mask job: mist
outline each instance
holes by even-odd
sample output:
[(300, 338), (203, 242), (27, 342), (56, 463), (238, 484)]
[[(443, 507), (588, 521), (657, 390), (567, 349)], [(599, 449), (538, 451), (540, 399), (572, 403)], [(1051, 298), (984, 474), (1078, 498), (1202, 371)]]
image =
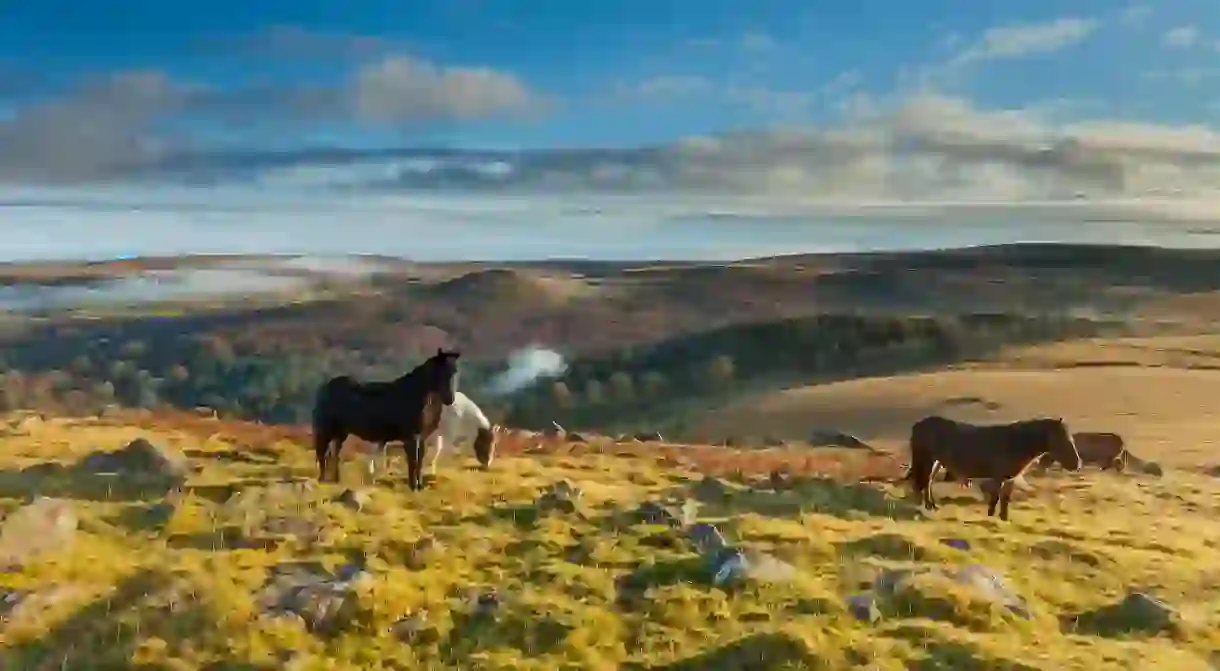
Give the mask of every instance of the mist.
[(554, 350), (537, 345), (533, 345), (514, 352), (508, 358), (508, 368), (492, 378), (487, 387), (487, 391), (493, 395), (508, 395), (516, 392), (541, 378), (561, 376), (568, 368), (565, 358)]

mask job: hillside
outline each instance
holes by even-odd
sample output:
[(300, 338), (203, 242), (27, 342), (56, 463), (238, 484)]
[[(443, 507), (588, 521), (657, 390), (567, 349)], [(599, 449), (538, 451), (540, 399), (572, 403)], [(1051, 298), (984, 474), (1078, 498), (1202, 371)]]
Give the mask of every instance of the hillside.
[[(11, 416), (0, 459), (1, 555), (17, 568), (0, 576), (5, 612), (0, 668), (23, 669), (473, 669), (1089, 669), (1158, 668), (1205, 671), (1220, 648), (1212, 559), (1220, 546), (1219, 485), (1211, 476), (1172, 469), (1162, 478), (1089, 472), (1034, 479), (1038, 491), (1015, 504), (1012, 523), (986, 519), (975, 495), (944, 495), (944, 508), (925, 519), (895, 489), (852, 482), (883, 467), (861, 451), (804, 463), (808, 450), (768, 451), (778, 459), (719, 447), (716, 453), (740, 455), (730, 478), (704, 479), (706, 449), (667, 446), (659, 457), (640, 445), (544, 445), (527, 453), (504, 453), (489, 473), (472, 469), (469, 455), (450, 455), (434, 485), (412, 496), (393, 478), (362, 486), (357, 461), (349, 458), (344, 487), (312, 485), (312, 456), (284, 429), (181, 416), (121, 413), (113, 418), (74, 421)], [(139, 436), (157, 447), (126, 451), (143, 459), (95, 467), (134, 469), (121, 478), (89, 474), (94, 450), (116, 450)], [(64, 498), (20, 508), (34, 490)], [(767, 476), (773, 466), (789, 473), (778, 480)]]
[(1137, 453), (1181, 465), (1213, 463), (1220, 448), (1220, 420), (1214, 402), (1220, 395), (1220, 339), (1215, 336), (1177, 337), (1092, 339), (1059, 344), (1009, 348), (987, 359), (949, 369), (890, 376), (877, 376), (747, 395), (718, 406), (706, 407), (688, 419), (694, 430), (711, 435), (726, 433), (741, 436), (773, 435), (790, 439), (806, 439), (814, 427), (835, 427), (883, 447), (900, 448), (907, 439), (911, 423), (933, 412), (972, 422), (1001, 422), (1042, 415), (1066, 417), (1075, 430), (1119, 431)]

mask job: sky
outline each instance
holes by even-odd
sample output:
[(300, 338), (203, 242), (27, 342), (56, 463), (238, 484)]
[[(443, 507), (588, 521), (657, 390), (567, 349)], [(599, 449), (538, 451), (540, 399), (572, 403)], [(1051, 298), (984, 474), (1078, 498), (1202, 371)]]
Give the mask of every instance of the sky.
[[(567, 0), (349, 0), (215, 0), (192, 8), (160, 0), (16, 0), (0, 8), (0, 181), (36, 185), (101, 183), (156, 172), (183, 155), (299, 157), (289, 176), (334, 166), (306, 150), (343, 147), (369, 159), (384, 149), (439, 148), (492, 152), (445, 172), (444, 183), (470, 189), (728, 194), (790, 202), (1013, 202), (1079, 199), (1171, 201), (1163, 210), (1181, 213), (1213, 212), (1220, 190), (1220, 12), (1203, 0), (1155, 0), (1125, 4), (1117, 0), (621, 0), (598, 3)], [(439, 164), (398, 164), (385, 168), (401, 183), (438, 184)]]

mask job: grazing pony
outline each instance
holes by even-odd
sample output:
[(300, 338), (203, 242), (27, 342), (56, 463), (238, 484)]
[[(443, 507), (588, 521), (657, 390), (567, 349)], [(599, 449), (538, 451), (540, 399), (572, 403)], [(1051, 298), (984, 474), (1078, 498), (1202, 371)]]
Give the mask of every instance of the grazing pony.
[(456, 394), (459, 352), (438, 349), (437, 353), (408, 373), (392, 381), (361, 382), (349, 376), (334, 377), (322, 384), (317, 393), (313, 414), (313, 431), (321, 481), (339, 482), (339, 458), (344, 441), (351, 434), (378, 445), (384, 450), (387, 442), (402, 441), (408, 462), (408, 485), (413, 492), (423, 488), (422, 469), (425, 441), (438, 427), (443, 408), (453, 404)]
[[(1096, 466), (1103, 470), (1113, 469), (1121, 474), (1132, 459), (1132, 455), (1126, 450), (1123, 438), (1118, 434), (1111, 432), (1078, 432), (1073, 434), (1073, 439), (1075, 443), (1083, 464)], [(1038, 466), (1043, 469), (1048, 467), (1056, 461), (1053, 455), (1048, 454), (1039, 459)]]
[[(443, 407), (437, 431), (431, 435), (437, 445), (429, 467), (430, 472), (435, 475), (437, 462), (447, 442), (453, 443), (461, 439), (473, 436), (472, 442), (476, 457), (482, 468), (487, 469), (493, 461), (497, 437), (501, 430), (501, 426), (492, 424), (475, 402), (462, 392), (456, 392), (453, 404)], [(383, 447), (368, 457), (368, 470), (371, 477), (379, 468), (384, 469), (385, 451)]]
[(999, 425), (975, 425), (933, 415), (920, 420), (912, 426), (910, 438), (911, 466), (905, 477), (922, 497), (923, 506), (931, 511), (938, 507), (932, 494), (932, 482), (938, 470), (945, 467), (959, 478), (989, 480), (982, 488), (988, 499), (988, 516), (994, 516), (999, 502), (1001, 520), (1007, 520), (1009, 504), (1016, 481), (1043, 454), (1052, 454), (1066, 469), (1074, 471), (1080, 469), (1081, 459), (1065, 422), (1060, 418), (1040, 418)]

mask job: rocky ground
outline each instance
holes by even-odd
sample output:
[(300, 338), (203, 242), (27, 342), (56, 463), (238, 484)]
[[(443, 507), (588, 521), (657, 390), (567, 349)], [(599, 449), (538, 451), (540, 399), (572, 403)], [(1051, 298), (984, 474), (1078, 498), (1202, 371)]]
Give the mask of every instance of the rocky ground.
[(449, 455), (429, 490), (414, 495), (401, 486), (401, 463), (378, 482), (363, 482), (357, 460), (350, 460), (341, 485), (316, 485), (311, 453), (290, 439), (245, 445), (219, 424), (211, 437), (100, 420), (13, 419), (0, 456), (0, 560), (9, 568), (0, 579), (0, 668), (299, 669), (536, 668), (775, 669), (1208, 669), (1220, 664), (1215, 557), (1220, 556), (1219, 485), (1209, 474), (1168, 468), (1162, 476), (1089, 472), (1032, 478), (1034, 489), (1014, 505), (1011, 523), (988, 519), (977, 495), (943, 484), (941, 511), (926, 517), (896, 487), (858, 482), (868, 464), (845, 462), (832, 479), (807, 468), (774, 469), (774, 461), (741, 458), (731, 472), (669, 446), (650, 455), (648, 443), (507, 451), (489, 472), (478, 471), (466, 453)]

